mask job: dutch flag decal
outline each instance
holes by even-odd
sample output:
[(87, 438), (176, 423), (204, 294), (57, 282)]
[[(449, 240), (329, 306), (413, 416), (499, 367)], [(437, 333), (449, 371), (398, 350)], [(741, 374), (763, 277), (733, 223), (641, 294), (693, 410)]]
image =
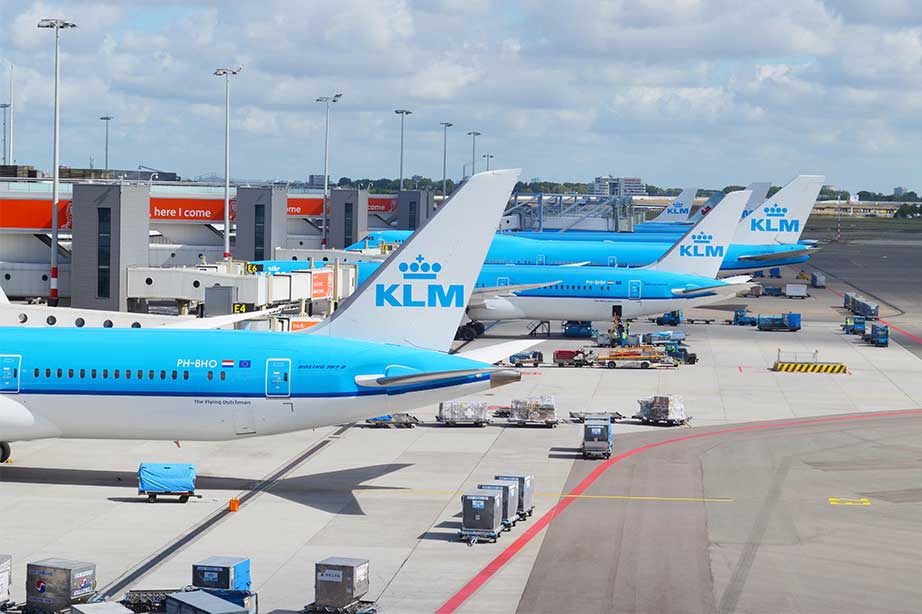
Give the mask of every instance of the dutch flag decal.
[(235, 364), (235, 360), (222, 360), (221, 363), (222, 368), (233, 368)]

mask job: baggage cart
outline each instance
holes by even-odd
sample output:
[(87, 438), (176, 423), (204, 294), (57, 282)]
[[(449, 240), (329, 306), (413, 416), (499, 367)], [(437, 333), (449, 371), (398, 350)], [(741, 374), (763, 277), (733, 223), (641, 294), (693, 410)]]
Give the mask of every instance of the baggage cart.
[(418, 418), (407, 413), (395, 413), (366, 419), (366, 425), (375, 428), (414, 428), (420, 422)]
[(520, 520), (525, 520), (528, 516), (532, 516), (534, 508), (534, 501), (535, 483), (533, 474), (525, 472), (506, 472), (493, 476), (497, 480), (512, 480), (518, 482), (518, 501), (517, 512)]
[(500, 536), (503, 529), (502, 516), (502, 492), (497, 490), (482, 490), (478, 489), (462, 495), (462, 526), (458, 534), (459, 540), (467, 542), (471, 546), (479, 541), (488, 541), (494, 544)]
[(196, 472), (193, 464), (141, 463), (138, 472), (138, 494), (147, 496), (149, 503), (154, 503), (160, 495), (178, 496), (181, 503), (186, 503), (190, 497), (202, 497), (195, 494), (195, 486)]
[(475, 426), (482, 427), (491, 423), (492, 419), (488, 405), (485, 401), (447, 401), (440, 403), (439, 410), (436, 420), (450, 426), (454, 426), (460, 424), (471, 424)]
[(584, 423), (588, 417), (608, 417), (612, 422), (623, 419), (625, 416), (619, 412), (577, 412), (571, 411), (569, 414), (571, 420), (578, 423)]
[(632, 417), (638, 419), (645, 424), (661, 424), (673, 426), (686, 424), (691, 419), (687, 415), (681, 398), (677, 395), (659, 395), (638, 400), (640, 408), (638, 413)]
[(550, 428), (556, 428), (559, 422), (556, 412), (556, 405), (552, 396), (543, 396), (533, 398), (512, 400), (508, 421), (523, 426), (531, 424), (544, 425)]

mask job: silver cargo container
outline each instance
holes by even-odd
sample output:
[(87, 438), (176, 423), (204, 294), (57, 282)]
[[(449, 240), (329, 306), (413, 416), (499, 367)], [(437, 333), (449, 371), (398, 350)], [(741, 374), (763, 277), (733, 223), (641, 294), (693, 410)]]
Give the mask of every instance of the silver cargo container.
[(127, 608), (118, 602), (112, 601), (104, 601), (96, 603), (74, 604), (71, 608), (71, 614), (132, 614), (133, 611)]
[(6, 555), (0, 554), (0, 606), (7, 603), (11, 600), (12, 570), (12, 559), (11, 555)]
[(330, 557), (315, 564), (315, 605), (324, 607), (337, 608), (344, 608), (357, 601), (366, 595), (369, 589), (370, 564), (369, 560), (343, 557)]
[(96, 593), (96, 567), (94, 563), (63, 559), (51, 558), (27, 564), (26, 577), (26, 602), (28, 610), (39, 612), (54, 612), (68, 608), (75, 603), (85, 602)]
[(499, 534), (503, 527), (502, 520), (502, 492), (498, 490), (484, 490), (479, 489), (461, 495), (462, 505), (462, 524), (461, 533), (462, 537), (468, 535), (478, 535), (490, 537), (494, 537)]
[(167, 595), (165, 602), (165, 614), (249, 614), (248, 609), (202, 590), (196, 591), (178, 592)]
[(486, 401), (447, 401), (440, 403), (437, 419), (441, 422), (451, 425), (462, 423), (470, 423), (481, 426), (491, 423), (491, 416)]
[(784, 291), (786, 297), (791, 298), (806, 298), (808, 295), (807, 288), (807, 284), (786, 284)]
[(534, 491), (535, 486), (533, 474), (520, 472), (507, 472), (493, 476), (497, 480), (512, 480), (518, 482), (518, 487), (519, 499), (517, 511), (520, 519), (524, 519), (527, 516), (531, 516), (534, 508)]
[(506, 480), (494, 480), (477, 484), (477, 488), (483, 490), (499, 490), (502, 494), (502, 522), (505, 526), (509, 527), (514, 525), (518, 519), (518, 481)]

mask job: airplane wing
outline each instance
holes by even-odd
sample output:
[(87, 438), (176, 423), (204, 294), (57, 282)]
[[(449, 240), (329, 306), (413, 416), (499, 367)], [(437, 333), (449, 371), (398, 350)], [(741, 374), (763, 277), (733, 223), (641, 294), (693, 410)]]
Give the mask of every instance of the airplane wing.
[(719, 290), (726, 290), (730, 284), (723, 283), (717, 285), (694, 288), (673, 288), (671, 291), (674, 296), (686, 296), (700, 294), (712, 293)]
[(168, 325), (163, 328), (174, 329), (199, 330), (214, 329), (244, 321), (255, 319), (276, 313), (281, 310), (277, 308), (270, 309), (238, 314), (232, 314), (200, 318), (193, 318), (182, 320)]
[(569, 267), (577, 267), (586, 266), (591, 264), (591, 261), (583, 261), (579, 262), (577, 262), (562, 264), (558, 266)]
[(394, 387), (415, 385), (485, 374), (489, 374), (492, 382), (497, 377), (497, 385), (519, 380), (521, 376), (519, 372), (510, 370), (487, 367), (458, 370), (413, 373), (391, 376), (386, 376), (382, 374), (358, 375), (354, 378), (356, 385), (368, 388)]
[(490, 364), (494, 364), (509, 357), (514, 354), (525, 351), (541, 342), (537, 340), (514, 340), (456, 353), (455, 355)]
[(776, 260), (788, 258), (795, 258), (811, 254), (817, 251), (817, 249), (813, 247), (806, 247), (803, 249), (777, 253), (771, 253), (752, 255), (745, 255), (739, 256), (739, 260), (755, 262)]
[(470, 298), (468, 306), (482, 306), (490, 299), (499, 297), (512, 295), (516, 292), (546, 287), (561, 283), (561, 280), (554, 280), (546, 282), (539, 282), (528, 284), (520, 284), (479, 288), (475, 288)]

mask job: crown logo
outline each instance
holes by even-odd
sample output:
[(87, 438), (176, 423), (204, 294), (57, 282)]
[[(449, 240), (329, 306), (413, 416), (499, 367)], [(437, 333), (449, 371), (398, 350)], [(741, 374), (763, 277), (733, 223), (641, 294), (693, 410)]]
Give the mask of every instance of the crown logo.
[(403, 274), (403, 279), (418, 280), (435, 280), (442, 267), (441, 263), (428, 263), (422, 255), (415, 257), (415, 261), (410, 263), (404, 262), (400, 263), (398, 267)]
[(766, 217), (774, 217), (778, 218), (785, 217), (788, 210), (786, 207), (781, 207), (776, 204), (766, 209)]
[(707, 244), (712, 242), (713, 236), (702, 231), (695, 235), (692, 235), (692, 239), (693, 243), (698, 244)]

